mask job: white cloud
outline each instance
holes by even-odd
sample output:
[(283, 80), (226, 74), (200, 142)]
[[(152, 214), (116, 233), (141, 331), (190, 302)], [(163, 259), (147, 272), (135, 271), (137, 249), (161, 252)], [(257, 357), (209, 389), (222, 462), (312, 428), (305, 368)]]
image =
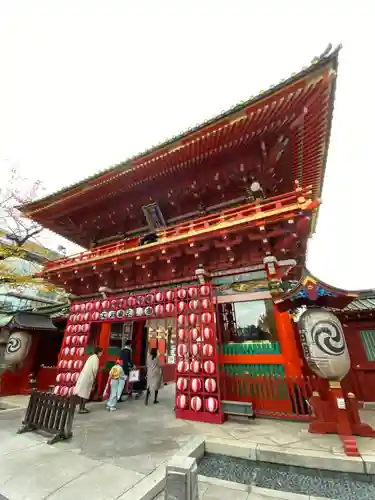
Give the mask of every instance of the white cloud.
[(336, 109), (322, 206), (316, 235), (310, 245), (309, 266), (318, 277), (335, 285), (350, 288), (375, 287), (375, 271), (368, 264), (374, 239), (371, 228), (373, 198), (372, 119), (374, 107), (371, 91), (374, 70), (371, 61), (374, 38), (372, 23), (374, 7), (366, 0), (354, 2), (278, 0), (256, 3), (247, 0), (217, 1), (206, 0), (183, 2), (160, 0), (130, 2), (110, 0), (0, 1), (0, 65), (2, 72), (0, 83), (0, 160), (8, 159), (18, 164), (27, 175), (42, 178), (49, 192), (78, 180), (144, 149), (256, 93), (309, 63), (329, 42), (345, 44), (340, 59)]

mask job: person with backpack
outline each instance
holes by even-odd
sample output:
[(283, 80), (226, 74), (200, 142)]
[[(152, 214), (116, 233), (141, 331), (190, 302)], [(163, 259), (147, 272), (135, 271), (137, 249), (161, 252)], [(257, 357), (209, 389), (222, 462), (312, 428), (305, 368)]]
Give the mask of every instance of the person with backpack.
[(123, 391), (126, 379), (126, 376), (123, 369), (121, 360), (117, 360), (114, 366), (110, 369), (107, 385), (104, 394), (104, 398), (107, 399), (107, 409), (110, 411), (116, 411), (116, 407), (117, 403), (120, 399)]

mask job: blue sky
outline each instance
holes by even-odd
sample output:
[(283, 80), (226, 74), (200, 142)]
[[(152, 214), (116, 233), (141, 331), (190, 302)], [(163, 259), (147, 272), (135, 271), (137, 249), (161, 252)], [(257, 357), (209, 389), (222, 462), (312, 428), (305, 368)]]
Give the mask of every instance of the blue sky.
[[(374, 241), (372, 218), (374, 201), (373, 118), (375, 105), (371, 94), (374, 75), (372, 62), (374, 39), (372, 22), (375, 8), (371, 1), (341, 2), (332, 0), (305, 2), (291, 0), (258, 2), (247, 0), (216, 1), (120, 0), (54, 0), (42, 1), (0, 0), (0, 63), (2, 70), (0, 85), (0, 167), (4, 171), (8, 165), (16, 165), (25, 176), (42, 180), (48, 193), (120, 161), (191, 126), (276, 83), (307, 64), (325, 48), (328, 42), (345, 44), (341, 53), (332, 138), (317, 232), (309, 245), (308, 262), (311, 271), (323, 280), (345, 288), (375, 288), (375, 270), (370, 266)], [(41, 239), (55, 249), (60, 240), (46, 233)]]

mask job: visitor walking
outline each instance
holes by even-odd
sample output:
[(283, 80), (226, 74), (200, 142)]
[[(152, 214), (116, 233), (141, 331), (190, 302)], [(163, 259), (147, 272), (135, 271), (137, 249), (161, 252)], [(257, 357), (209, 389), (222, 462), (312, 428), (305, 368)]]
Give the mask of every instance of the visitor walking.
[(106, 389), (105, 392), (105, 397), (108, 396), (107, 406), (108, 411), (115, 411), (117, 403), (120, 399), (125, 385), (126, 377), (123, 369), (121, 360), (117, 360), (115, 364), (110, 371)]
[(154, 404), (159, 403), (158, 399), (158, 393), (160, 389), (163, 385), (163, 368), (160, 360), (158, 354), (157, 348), (152, 348), (148, 357), (147, 362), (147, 391), (145, 400), (145, 404), (148, 405), (149, 398), (152, 391), (154, 391)]
[[(125, 344), (125, 345), (120, 354), (120, 359), (122, 362), (122, 366), (125, 376), (125, 381), (127, 385), (125, 392), (130, 398), (131, 394), (131, 389), (129, 385), (129, 379), (128, 381), (130, 370), (134, 369), (133, 368), (132, 353), (132, 341), (128, 339)], [(123, 395), (120, 395), (119, 399), (121, 402), (121, 396)]]
[(80, 398), (79, 409), (78, 413), (85, 414), (90, 411), (85, 407), (87, 401), (90, 397), (92, 389), (96, 379), (99, 367), (99, 359), (102, 354), (102, 347), (96, 347), (93, 355), (88, 358), (80, 374), (78, 379), (74, 390), (74, 394)]

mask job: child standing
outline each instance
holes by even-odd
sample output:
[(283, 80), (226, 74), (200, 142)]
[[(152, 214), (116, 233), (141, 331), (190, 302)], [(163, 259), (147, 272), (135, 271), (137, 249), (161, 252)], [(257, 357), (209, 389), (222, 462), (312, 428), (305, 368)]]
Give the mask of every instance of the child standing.
[(121, 360), (117, 360), (115, 364), (110, 371), (106, 389), (104, 393), (109, 395), (107, 403), (107, 409), (110, 411), (116, 411), (116, 406), (118, 401), (121, 397), (124, 388), (126, 377), (123, 369)]

